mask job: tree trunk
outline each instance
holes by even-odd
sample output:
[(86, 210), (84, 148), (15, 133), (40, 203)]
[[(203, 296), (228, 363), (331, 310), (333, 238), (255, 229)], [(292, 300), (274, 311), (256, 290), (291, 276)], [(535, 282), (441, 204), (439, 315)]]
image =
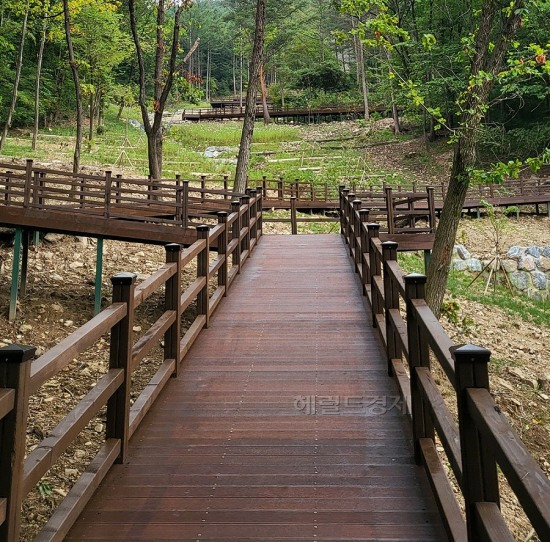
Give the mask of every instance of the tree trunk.
[(155, 132), (152, 130), (147, 134), (148, 152), (149, 173), (152, 179), (160, 179), (162, 175), (162, 149), (163, 145), (162, 126), (159, 131)]
[[(128, 4), (130, 16), (130, 24), (138, 61), (139, 73), (139, 103), (145, 132), (147, 136), (149, 173), (152, 179), (160, 179), (162, 175), (162, 145), (163, 135), (162, 118), (167, 99), (173, 84), (174, 75), (179, 69), (176, 63), (179, 47), (179, 37), (182, 11), (186, 7), (187, 3), (180, 3), (174, 14), (174, 22), (168, 67), (164, 68), (165, 54), (165, 0), (159, 0), (157, 5), (156, 36), (156, 49), (153, 79), (154, 95), (153, 100), (154, 116), (152, 124), (147, 106), (145, 62), (137, 29), (137, 24), (135, 8), (135, 0), (130, 0)], [(182, 65), (189, 60), (190, 56), (199, 45), (198, 39), (183, 60)]]
[(234, 192), (243, 192), (246, 188), (246, 182), (250, 157), (250, 149), (253, 135), (256, 109), (256, 96), (260, 69), (262, 62), (266, 17), (266, 0), (257, 0), (255, 33), (253, 49), (249, 72), (249, 80), (246, 98), (246, 106), (240, 145), (234, 185)]
[(267, 95), (267, 91), (265, 78), (264, 67), (263, 62), (260, 67), (260, 71), (259, 75), (261, 92), (262, 104), (264, 125), (270, 125), (270, 114), (268, 108)]
[(32, 140), (32, 151), (36, 150), (36, 146), (39, 128), (40, 98), (41, 76), (46, 36), (47, 23), (45, 18), (44, 20), (41, 32), (39, 50), (37, 60), (36, 80), (35, 87), (34, 121), (33, 135)]
[(91, 145), (93, 138), (94, 120), (95, 116), (95, 112), (94, 93), (92, 92), (90, 93), (89, 104), (89, 134), (88, 138), (89, 140), (89, 144)]
[(25, 12), (22, 25), (21, 36), (16, 64), (16, 75), (12, 93), (12, 96), (7, 118), (3, 128), (2, 134), (0, 138), (0, 151), (1, 151), (7, 137), (8, 131), (11, 126), (17, 102), (19, 85), (23, 60), (23, 54), (27, 28), (29, 10), (27, 9)]
[[(463, 106), (465, 112), (458, 141), (455, 148), (452, 170), (447, 194), (439, 222), (428, 272), (426, 299), (434, 314), (439, 317), (445, 293), (449, 272), (453, 248), (467, 190), (469, 186), (469, 173), (476, 163), (477, 134), (484, 118), (487, 103), (494, 84), (494, 78), (503, 64), (508, 47), (519, 27), (523, 2), (518, 2), (514, 11), (508, 18), (502, 28), (499, 16), (501, 11), (494, 2), (484, 2), (478, 30), (475, 41), (475, 55), (472, 65), (471, 72), (473, 79), (481, 72), (491, 75), (476, 86), (472, 86), (465, 92)], [(489, 47), (496, 26), (499, 30), (499, 39), (493, 47)]]
[(370, 120), (369, 92), (366, 75), (364, 56), (364, 51), (363, 44), (359, 39), (357, 45), (358, 59), (359, 73), (361, 81), (361, 85), (363, 98), (364, 110), (364, 118), (366, 121)]
[(78, 172), (80, 164), (80, 154), (81, 154), (83, 114), (82, 105), (82, 95), (80, 85), (78, 69), (75, 58), (71, 34), (71, 26), (68, 3), (68, 0), (63, 0), (64, 18), (65, 33), (71, 70), (74, 84), (76, 105), (76, 119), (77, 123), (76, 130), (76, 138), (73, 162), (73, 172)]

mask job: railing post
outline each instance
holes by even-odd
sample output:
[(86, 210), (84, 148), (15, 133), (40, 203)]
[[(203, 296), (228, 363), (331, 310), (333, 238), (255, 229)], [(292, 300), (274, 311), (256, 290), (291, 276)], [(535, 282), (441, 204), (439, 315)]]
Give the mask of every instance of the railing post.
[(263, 189), (263, 187), (257, 187), (257, 197), (259, 198), (257, 202), (256, 214), (257, 218), (257, 241), (263, 234), (263, 200), (268, 189)]
[(360, 209), (362, 204), (361, 200), (355, 199), (352, 204), (351, 226), (350, 227), (352, 234), (350, 241), (350, 255), (354, 260), (356, 271), (358, 271), (357, 262), (357, 249), (358, 245), (357, 240), (359, 228), (358, 229), (359, 220), (358, 213)]
[(459, 428), (463, 474), (462, 492), (465, 500), (468, 540), (472, 542), (479, 540), (479, 532), (476, 522), (475, 504), (479, 502), (494, 502), (499, 506), (499, 492), (496, 462), (490, 451), (483, 444), (478, 430), (474, 421), (469, 413), (467, 402), (467, 388), (480, 388), (489, 389), (488, 365), (491, 354), (489, 350), (473, 345), (464, 345), (451, 348), (451, 354), (455, 362), (455, 372)]
[(240, 200), (236, 200), (232, 201), (231, 208), (232, 213), (237, 213), (237, 217), (232, 226), (232, 240), (237, 239), (237, 244), (232, 254), (232, 265), (237, 267), (237, 273), (240, 274), (241, 266), (241, 243), (238, 241), (240, 237), (241, 226), (240, 209)]
[(426, 281), (426, 276), (414, 273), (404, 277), (406, 294), (407, 326), (409, 361), (412, 423), (413, 427), (413, 443), (416, 464), (421, 464), (422, 456), (419, 444), (419, 438), (434, 438), (434, 429), (428, 407), (424, 402), (418, 382), (416, 368), (421, 367), (430, 368), (429, 346), (425, 336), (422, 332), (412, 303), (413, 299), (425, 299)]
[(165, 311), (176, 311), (176, 318), (174, 322), (167, 330), (164, 337), (164, 359), (175, 359), (175, 368), (173, 376), (177, 376), (181, 359), (179, 346), (181, 331), (181, 318), (182, 314), (181, 307), (181, 297), (182, 293), (181, 278), (182, 269), (181, 262), (181, 258), (182, 246), (178, 244), (169, 244), (165, 247), (166, 253), (166, 263), (175, 263), (177, 267), (176, 273), (166, 282), (165, 291)]
[(107, 403), (106, 428), (106, 438), (120, 439), (120, 453), (116, 463), (125, 463), (127, 459), (127, 453), (129, 434), (129, 422), (131, 379), (131, 367), (133, 343), (134, 293), (136, 275), (129, 273), (121, 273), (111, 278), (113, 289), (112, 299), (114, 303), (124, 303), (127, 307), (127, 315), (111, 329), (109, 369), (122, 369), (124, 373), (124, 381)]
[(349, 189), (345, 188), (341, 192), (340, 196), (341, 200), (340, 207), (341, 208), (342, 234), (344, 237), (346, 243), (350, 243), (347, 235), (348, 231), (348, 199)]
[[(253, 220), (253, 218), (257, 218), (257, 193), (256, 189), (249, 189), (249, 195), (252, 201), (251, 200), (249, 211), (249, 220), (251, 225), (250, 228), (250, 239), (257, 239), (257, 220)], [(255, 243), (253, 247), (255, 249)]]
[(371, 288), (371, 303), (373, 327), (377, 327), (376, 315), (380, 313), (380, 309), (378, 296), (376, 290), (373, 286), (375, 276), (380, 275), (381, 271), (380, 265), (377, 257), (376, 256), (376, 252), (373, 248), (371, 243), (372, 239), (379, 237), (380, 225), (376, 223), (371, 223), (367, 225), (367, 244), (369, 251), (369, 262), (370, 276), (369, 276)]
[(346, 206), (346, 236), (351, 249), (353, 241), (352, 238), (352, 231), (351, 233), (353, 222), (353, 202), (355, 199), (355, 194), (352, 192), (346, 194), (347, 203)]
[[(223, 188), (226, 193), (228, 190), (228, 175), (224, 175), (223, 178)], [(224, 200), (230, 199), (228, 194), (224, 194)]]
[(206, 319), (205, 327), (207, 328), (209, 324), (209, 235), (210, 227), (207, 225), (200, 225), (196, 227), (198, 240), (205, 240), (206, 244), (204, 249), (197, 255), (197, 277), (205, 277), (206, 281), (204, 286), (198, 294), (197, 299), (197, 315), (205, 315)]
[(401, 359), (402, 351), (396, 336), (397, 331), (391, 326), (390, 309), (399, 309), (399, 291), (397, 285), (388, 269), (388, 262), (393, 261), (397, 261), (397, 255), (398, 243), (391, 241), (387, 241), (382, 244), (383, 254), (384, 288), (385, 313), (386, 331), (386, 347), (388, 367), (388, 375), (393, 376), (392, 359)]
[(292, 235), (296, 235), (298, 234), (297, 225), (297, 205), (296, 198), (297, 197), (293, 196), (290, 198), (291, 210), (290, 208), (291, 214), (291, 231)]
[(5, 498), (7, 502), (5, 521), (0, 527), (0, 542), (17, 542), (19, 538), (22, 513), (21, 509), (23, 498), (24, 462), (25, 456), (30, 375), (31, 361), (34, 357), (36, 350), (33, 346), (10, 345), (0, 349), (0, 388), (9, 388), (15, 390), (14, 409), (0, 421), (1, 432), (0, 447), (0, 498)]
[(344, 214), (343, 193), (344, 188), (345, 190), (345, 185), (341, 184), (338, 188), (339, 204), (339, 208), (340, 230), (340, 235), (344, 235), (345, 230), (344, 229)]
[(228, 239), (227, 222), (228, 212), (222, 211), (218, 213), (218, 224), (223, 225), (224, 229), (218, 238), (218, 257), (224, 257), (224, 262), (218, 272), (218, 286), (224, 288), (224, 296), (227, 296), (228, 290), (228, 284), (227, 275), (228, 271), (227, 250)]
[(360, 219), (360, 233), (361, 245), (359, 253), (361, 270), (362, 270), (361, 277), (363, 295), (367, 295), (366, 286), (369, 282), (369, 266), (366, 260), (369, 250), (369, 243), (367, 234), (366, 223), (368, 223), (369, 217), (369, 209), (362, 209), (359, 211)]
[(385, 190), (387, 214), (388, 232), (389, 234), (393, 234), (395, 229), (395, 217), (393, 201), (393, 189), (390, 187), (386, 187)]
[(241, 198), (242, 204), (246, 206), (245, 212), (243, 215), (242, 228), (246, 228), (246, 232), (242, 244), (242, 251), (250, 251), (250, 195), (247, 194)]
[(280, 177), (278, 181), (278, 199), (282, 201), (283, 199), (284, 201), (284, 182), (282, 177)]
[(105, 200), (104, 217), (109, 219), (110, 215), (111, 192), (112, 184), (112, 175), (111, 171), (105, 171)]
[(33, 176), (32, 170), (33, 168), (33, 160), (28, 159), (26, 162), (25, 178), (24, 193), (24, 197), (23, 206), (28, 207), (31, 200), (31, 195)]

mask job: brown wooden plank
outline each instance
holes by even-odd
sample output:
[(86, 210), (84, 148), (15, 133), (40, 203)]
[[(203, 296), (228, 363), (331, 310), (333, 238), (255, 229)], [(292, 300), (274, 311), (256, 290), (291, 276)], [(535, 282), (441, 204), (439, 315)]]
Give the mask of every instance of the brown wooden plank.
[(113, 326), (125, 317), (127, 309), (126, 304), (118, 303), (109, 306), (91, 320), (79, 328), (65, 339), (37, 359), (33, 361), (31, 366), (30, 395), (36, 393), (42, 384), (54, 376), (62, 369), (72, 362), (75, 357), (92, 345), (104, 334), (110, 331)]
[(445, 536), (423, 471), (413, 463), (408, 418), (403, 413), (396, 382), (387, 376), (385, 355), (363, 304), (361, 293), (340, 237), (328, 236), (270, 236), (262, 238), (206, 330), (204, 316), (197, 319), (181, 344), (186, 356), (177, 379), (171, 379), (131, 439), (129, 464), (115, 465), (66, 540), (359, 540), (443, 540)]
[(116, 459), (120, 452), (120, 440), (109, 439), (103, 446), (50, 519), (34, 541), (37, 542), (61, 542), (80, 514)]

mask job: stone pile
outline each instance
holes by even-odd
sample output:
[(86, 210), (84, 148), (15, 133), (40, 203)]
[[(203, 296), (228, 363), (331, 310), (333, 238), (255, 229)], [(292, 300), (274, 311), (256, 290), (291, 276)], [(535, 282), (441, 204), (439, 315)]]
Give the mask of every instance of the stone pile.
[[(531, 298), (542, 301), (550, 298), (550, 246), (532, 246), (526, 247), (512, 246), (502, 258), (502, 267), (506, 272), (511, 283), (517, 290), (523, 292)], [(457, 244), (453, 251), (452, 270), (459, 271), (477, 273), (481, 272), (484, 267), (489, 264), (489, 260), (482, 260), (473, 257), (464, 245)]]

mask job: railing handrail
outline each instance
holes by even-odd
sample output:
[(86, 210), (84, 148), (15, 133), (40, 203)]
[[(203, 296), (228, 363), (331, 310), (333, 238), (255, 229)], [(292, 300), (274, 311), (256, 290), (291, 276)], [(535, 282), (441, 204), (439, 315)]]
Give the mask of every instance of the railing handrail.
[[(397, 243), (390, 242), (382, 243), (378, 235), (380, 225), (367, 223), (368, 213), (348, 188), (340, 187), (341, 230), (360, 278), (363, 292), (369, 299), (373, 315), (373, 325), (377, 327), (386, 351), (389, 375), (396, 378), (412, 422), (415, 462), (424, 465), (441, 513), (444, 526), (450, 540), (499, 540), (513, 539), (499, 509), (498, 464), (541, 540), (550, 539), (550, 482), (489, 394), (489, 379), (487, 365), (491, 355), (488, 350), (470, 345), (459, 347), (453, 343), (425, 301), (426, 276), (416, 274), (404, 275), (397, 262)], [(454, 420), (431, 374), (431, 353), (457, 392), (458, 422)], [(435, 433), (440, 437), (442, 446), (465, 501), (466, 508), (464, 517), (435, 445)], [(406, 319), (401, 312), (401, 305), (406, 306)], [(408, 363), (410, 378), (405, 369), (404, 362)]]
[[(0, 418), (4, 428), (0, 445), (0, 465), (2, 476), (0, 487), (0, 542), (16, 542), (19, 538), (22, 503), (28, 493), (61, 456), (76, 437), (103, 407), (107, 407), (105, 443), (41, 532), (44, 537), (62, 539), (114, 462), (126, 462), (129, 440), (171, 376), (176, 376), (182, 361), (203, 328), (208, 327), (210, 319), (258, 242), (262, 235), (262, 193), (250, 189), (248, 195), (231, 203), (232, 213), (217, 212), (218, 225), (197, 225), (197, 241), (185, 250), (178, 244), (166, 245), (166, 263), (136, 287), (134, 274), (124, 273), (113, 277), (113, 303), (40, 357), (33, 361), (35, 349), (16, 345), (0, 349), (0, 364), (4, 365), (0, 374)], [(29, 399), (46, 381), (55, 376), (78, 356), (106, 334), (110, 335), (109, 370), (96, 383), (86, 395), (25, 458), (25, 448)], [(130, 407), (131, 376), (140, 363), (160, 341), (164, 341), (163, 359), (156, 373)], [(165, 299), (164, 311), (138, 341), (133, 338), (133, 321), (136, 308), (152, 295), (163, 289)], [(181, 324), (184, 311), (196, 299), (197, 313), (193, 323), (182, 337)], [(197, 260), (196, 279), (182, 292), (181, 276), (184, 270), (193, 260)], [(216, 241), (217, 257), (210, 261), (211, 244)], [(215, 278), (217, 283), (212, 293), (209, 288)]]

